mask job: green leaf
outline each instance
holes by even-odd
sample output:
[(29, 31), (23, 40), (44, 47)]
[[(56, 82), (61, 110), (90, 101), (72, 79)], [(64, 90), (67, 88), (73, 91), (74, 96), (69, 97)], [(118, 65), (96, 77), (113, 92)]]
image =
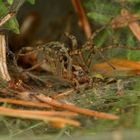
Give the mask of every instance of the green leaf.
[(20, 33), (19, 29), (19, 25), (17, 19), (15, 17), (13, 18), (7, 22), (4, 26), (6, 28), (13, 31), (14, 33), (19, 34)]
[[(128, 50), (127, 57), (129, 60), (134, 60), (134, 61), (138, 60), (139, 62), (140, 58), (140, 51), (139, 50), (135, 50), (131, 51), (133, 50)], [(136, 46), (136, 41), (133, 34), (129, 32), (128, 34), (127, 32), (127, 46), (132, 48)]]
[(136, 115), (135, 124), (137, 128), (140, 128), (140, 108), (138, 108), (136, 112)]
[[(11, 19), (3, 25), (3, 27), (9, 30), (11, 30), (16, 33), (19, 33), (19, 25), (17, 20), (16, 17), (14, 17)], [(8, 12), (8, 9), (2, 1), (3, 0), (0, 0), (0, 18), (4, 17)]]
[(98, 13), (94, 12), (90, 12), (89, 14), (88, 12), (88, 17), (95, 21), (97, 23), (102, 24), (106, 24), (110, 21), (111, 17)]
[(35, 4), (35, 0), (26, 0), (31, 4)]
[(97, 47), (102, 47), (100, 46), (106, 45), (104, 46), (108, 45), (109, 42), (111, 38), (112, 34), (111, 30), (108, 28), (105, 29), (99, 33), (97, 37), (93, 40), (95, 40), (95, 43)]
[(140, 89), (140, 78), (139, 77), (134, 79), (136, 79), (136, 81), (133, 86), (133, 89), (139, 91)]
[(127, 56), (129, 60), (140, 61), (140, 50), (132, 51), (131, 50), (129, 51)]
[(109, 3), (105, 0), (91, 0), (84, 6), (86, 6), (89, 12), (88, 11), (88, 16), (95, 22), (101, 24), (101, 25), (104, 24), (108, 23), (111, 19), (120, 13), (121, 8), (119, 4), (117, 3), (109, 2)]
[[(132, 33), (128, 32), (127, 35), (127, 42), (126, 42), (128, 47), (133, 47), (137, 44), (135, 42), (134, 35)], [(131, 50), (131, 52), (132, 52), (132, 51)]]
[(11, 5), (12, 5), (14, 0), (7, 0), (7, 2)]

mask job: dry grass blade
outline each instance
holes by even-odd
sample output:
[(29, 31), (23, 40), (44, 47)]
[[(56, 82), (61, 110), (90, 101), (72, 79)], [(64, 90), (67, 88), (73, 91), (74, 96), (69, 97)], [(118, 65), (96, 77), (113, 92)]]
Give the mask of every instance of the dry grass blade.
[(54, 106), (54, 107), (63, 109), (67, 110), (81, 114), (93, 117), (95, 117), (103, 119), (114, 120), (118, 120), (119, 118), (118, 116), (114, 115), (101, 112), (91, 110), (78, 107), (73, 105), (62, 103), (59, 102), (49, 97), (47, 97), (43, 95), (38, 95), (37, 98), (41, 101), (47, 103), (49, 105)]
[[(67, 124), (75, 126), (78, 126), (76, 127), (80, 126), (80, 123), (77, 121), (70, 119), (62, 117), (60, 117), (52, 116), (52, 114), (51, 112), (45, 113), (45, 111), (33, 111), (25, 110), (11, 109), (3, 107), (0, 107), (0, 115), (2, 115), (12, 117), (17, 117), (25, 119), (29, 119), (40, 120), (47, 122), (57, 123), (61, 123), (66, 125)], [(50, 113), (51, 115), (49, 115)]]
[(6, 42), (5, 35), (4, 34), (0, 34), (0, 75), (2, 78), (3, 79), (7, 81), (10, 81), (11, 80), (10, 76), (8, 72), (6, 60)]

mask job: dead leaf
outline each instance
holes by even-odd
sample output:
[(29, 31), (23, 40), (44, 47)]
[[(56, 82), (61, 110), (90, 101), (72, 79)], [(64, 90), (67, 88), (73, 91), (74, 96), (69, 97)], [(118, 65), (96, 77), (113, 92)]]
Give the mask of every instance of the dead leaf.
[(93, 71), (96, 72), (100, 73), (107, 76), (112, 76), (116, 74), (122, 74), (122, 75), (124, 74), (126, 76), (133, 76), (139, 74), (140, 74), (140, 63), (138, 62), (132, 61), (125, 59), (113, 59), (108, 61), (113, 67), (110, 66), (110, 64), (109, 66), (107, 62), (104, 62), (99, 64), (95, 64), (93, 67)]

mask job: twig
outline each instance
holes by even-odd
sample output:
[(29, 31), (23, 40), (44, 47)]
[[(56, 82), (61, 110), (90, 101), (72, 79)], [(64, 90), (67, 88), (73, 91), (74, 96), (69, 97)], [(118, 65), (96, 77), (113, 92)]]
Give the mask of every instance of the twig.
[[(46, 105), (48, 104), (37, 102), (31, 102), (27, 101), (19, 100), (4, 98), (0, 98), (0, 102), (13, 104), (18, 105), (20, 105), (28, 107), (33, 107), (46, 108), (50, 108), (50, 106)], [(48, 111), (40, 111), (42, 110), (38, 111), (40, 110), (36, 110), (32, 112), (35, 113), (42, 115), (46, 115), (59, 116), (68, 117), (72, 117), (77, 116), (77, 114), (72, 112), (60, 111), (52, 111), (54, 110)], [(31, 112), (31, 109), (30, 111), (28, 110), (25, 111), (28, 113), (28, 111)]]
[(75, 91), (75, 89), (71, 88), (73, 89), (68, 90), (52, 97), (55, 99), (57, 99), (68, 96), (74, 93)]
[(5, 35), (4, 34), (0, 34), (0, 75), (4, 80), (9, 81), (11, 80), (7, 67), (6, 60), (6, 42)]
[[(6, 42), (5, 35), (1, 33), (0, 36), (0, 74), (2, 75), (0, 75), (4, 80), (9, 81), (11, 80), (10, 76), (8, 72), (6, 58)], [(14, 0), (14, 1), (11, 7), (10, 8), (10, 12), (5, 16), (0, 19), (0, 27), (2, 26), (9, 20), (13, 17), (14, 17), (16, 13), (24, 2), (26, 1), (24, 0)]]
[(3, 107), (0, 107), (0, 115), (8, 116), (13, 117), (18, 117), (26, 119), (29, 119), (42, 120), (46, 122), (46, 121), (48, 122), (59, 123), (63, 123), (65, 126), (65, 124), (69, 124), (74, 126), (78, 126), (76, 127), (80, 126), (80, 123), (77, 121), (70, 119), (62, 117), (48, 116), (45, 115), (45, 116), (42, 114), (38, 114), (42, 112), (38, 112), (38, 113), (35, 111), (23, 110), (15, 109), (11, 109)]
[(34, 102), (21, 100), (17, 99), (19, 100), (15, 99), (5, 98), (0, 98), (0, 103), (4, 102), (2, 103), (8, 103), (12, 104), (25, 106), (29, 107), (33, 107), (44, 108), (50, 108), (50, 106), (48, 106), (48, 105), (44, 103)]
[(77, 13), (78, 14), (81, 25), (82, 26), (84, 31), (87, 38), (90, 38), (92, 33), (90, 25), (84, 10), (81, 4), (80, 0), (72, 0), (72, 3), (75, 9), (75, 10)]
[(0, 19), (0, 28), (2, 26), (9, 20), (16, 15), (14, 14), (16, 13), (8, 13), (8, 14)]
[[(72, 88), (59, 94), (57, 94), (51, 98), (55, 99), (62, 99), (60, 98), (64, 97), (74, 94), (76, 91), (76, 89)], [(85, 89), (89, 87), (89, 84), (85, 83), (86, 84), (79, 85), (78, 90)]]
[(73, 105), (62, 103), (59, 102), (51, 98), (44, 95), (37, 95), (36, 98), (43, 102), (47, 103), (49, 105), (54, 106), (54, 107), (63, 109), (67, 110), (81, 114), (93, 117), (101, 118), (104, 119), (115, 120), (119, 119), (119, 117), (115, 115), (105, 113), (91, 110), (78, 107)]
[(121, 12), (121, 14), (113, 19), (111, 23), (112, 24), (112, 28), (121, 28), (127, 26), (128, 26), (134, 35), (138, 40), (139, 42), (140, 40), (140, 27), (138, 21), (139, 19), (140, 21), (140, 16), (138, 15), (131, 14), (128, 10), (124, 9), (122, 9)]
[(23, 4), (25, 1), (26, 0), (14, 0), (13, 3), (9, 9), (9, 13), (5, 15), (5, 16), (0, 19), (0, 27), (3, 25), (9, 20), (14, 17), (19, 9)]

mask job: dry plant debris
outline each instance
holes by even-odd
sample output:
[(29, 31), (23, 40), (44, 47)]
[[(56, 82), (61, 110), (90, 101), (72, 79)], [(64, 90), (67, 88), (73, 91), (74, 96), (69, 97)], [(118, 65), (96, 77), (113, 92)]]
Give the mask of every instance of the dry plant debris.
[[(74, 93), (81, 90), (81, 89), (92, 88), (92, 81), (89, 75), (87, 70), (87, 66), (85, 62), (85, 58), (81, 54), (85, 51), (83, 50), (89, 51), (88, 47), (77, 50), (79, 49), (74, 50), (70, 50), (66, 48), (64, 44), (57, 42), (53, 42), (45, 44), (37, 44), (34, 48), (30, 47), (24, 48), (20, 50), (16, 57), (15, 61), (16, 68), (19, 74), (18, 78), (16, 73), (14, 76), (16, 78), (9, 82), (8, 88), (2, 88), (1, 91), (7, 92), (7, 97), (3, 98), (0, 98), (0, 102), (5, 103), (14, 104), (20, 106), (25, 106), (29, 108), (29, 110), (6, 108), (8, 107), (0, 107), (0, 114), (3, 115), (23, 118), (30, 119), (36, 119), (45, 121), (49, 122), (53, 124), (53, 126), (61, 127), (61, 128), (68, 124), (75, 126), (80, 126), (80, 122), (74, 119), (79, 114), (97, 118), (113, 120), (118, 120), (119, 118), (118, 116), (106, 113), (96, 111), (78, 107), (77, 106), (59, 101), (60, 97), (55, 96), (53, 97), (54, 92), (56, 95), (59, 90), (54, 91), (55, 86), (52, 82), (57, 82), (57, 80), (53, 81), (53, 77), (58, 77), (58, 82), (57, 84), (61, 86), (61, 82), (64, 83), (68, 82), (69, 88), (63, 89), (63, 92), (59, 92), (60, 96), (70, 93)], [(22, 59), (26, 59), (23, 64), (28, 63), (27, 56), (32, 56), (33, 54), (36, 64), (33, 59), (30, 63), (32, 67), (25, 69), (21, 70), (17, 64), (18, 60), (22, 55)], [(46, 76), (46, 80), (42, 80), (39, 76), (44, 74), (44, 71)], [(48, 79), (50, 75), (51, 82), (47, 82), (47, 77)], [(31, 106), (37, 109), (30, 110)], [(30, 82), (31, 81), (35, 84), (31, 84)], [(45, 91), (44, 92), (40, 89), (41, 88)], [(38, 87), (41, 84), (42, 87)], [(47, 92), (48, 88), (50, 91)], [(51, 91), (53, 93), (51, 96)], [(37, 75), (34, 73), (38, 73)], [(12, 96), (12, 98), (8, 98)]]
[(117, 77), (117, 75), (118, 71), (120, 75), (123, 74), (127, 76), (131, 76), (138, 75), (140, 74), (140, 63), (138, 62), (132, 61), (125, 59), (113, 59), (111, 60), (107, 61), (111, 63), (110, 64), (114, 67), (112, 68), (113, 67), (109, 66), (107, 62), (99, 63), (101, 64), (96, 64), (93, 66), (93, 70), (97, 72), (102, 73), (104, 75), (108, 76), (112, 76), (114, 75), (115, 77), (115, 72)]
[(84, 9), (81, 4), (80, 0), (72, 0), (72, 3), (75, 9), (75, 12), (76, 10), (78, 17), (79, 15), (79, 20), (80, 24), (82, 27), (84, 31), (87, 38), (87, 39), (91, 37), (92, 33), (92, 31), (88, 20)]
[(6, 38), (4, 34), (0, 34), (0, 72), (1, 78), (7, 81), (10, 81), (11, 79), (11, 78), (9, 74), (7, 67), (6, 54), (6, 46), (7, 48), (6, 42)]
[[(69, 95), (74, 94), (79, 91), (93, 88), (93, 83), (91, 73), (95, 71), (111, 76), (111, 74), (114, 70), (118, 72), (119, 71), (129, 71), (132, 75), (139, 74), (140, 64), (136, 62), (125, 60), (118, 59), (112, 60), (106, 60), (100, 51), (100, 50), (95, 47), (92, 41), (97, 32), (91, 34), (91, 29), (84, 11), (81, 4), (79, 0), (72, 0), (75, 9), (78, 13), (81, 23), (87, 38), (90, 38), (84, 45), (78, 48), (77, 41), (73, 35), (66, 33), (67, 36), (71, 41), (72, 46), (70, 48), (65, 46), (65, 44), (58, 42), (53, 42), (45, 43), (41, 41), (25, 47), (21, 48), (16, 54), (12, 62), (15, 66), (13, 70), (14, 72), (16, 70), (17, 73), (13, 73), (13, 77), (10, 77), (8, 73), (6, 60), (6, 43), (5, 36), (1, 33), (0, 40), (0, 51), (1, 49), (0, 58), (0, 63), (2, 66), (0, 69), (3, 80), (9, 81), (7, 84), (0, 88), (1, 97), (0, 98), (0, 103), (5, 103), (15, 105), (19, 107), (16, 109), (0, 106), (0, 115), (30, 119), (41, 120), (45, 122), (49, 122), (56, 127), (62, 128), (67, 124), (79, 127), (81, 123), (75, 118), (79, 115), (84, 115), (96, 118), (112, 120), (118, 120), (119, 116), (107, 113), (95, 111), (77, 106), (73, 104), (63, 102), (61, 99)], [(127, 26), (131, 29), (133, 33), (139, 41), (139, 26), (136, 21), (140, 18), (138, 16), (132, 15), (127, 11), (122, 10), (121, 15), (112, 20), (112, 28), (117, 28)], [(97, 52), (106, 62), (99, 64), (92, 66), (91, 63), (92, 59), (95, 52)], [(0, 27), (13, 16), (13, 14), (8, 15), (0, 20)], [(86, 52), (88, 54), (88, 58), (84, 56)], [(27, 109), (19, 108), (23, 106)], [(99, 30), (97, 33), (101, 31)], [(61, 91), (59, 91), (61, 87)]]
[[(0, 74), (3, 79), (7, 81), (10, 81), (11, 79), (7, 68), (6, 53), (6, 47), (7, 47), (5, 34), (4, 33), (0, 33)], [(15, 16), (15, 13), (11, 13), (13, 12), (9, 13), (5, 16), (0, 19), (0, 27), (4, 24), (14, 16)]]
[[(1, 87), (1, 95), (0, 102), (9, 104), (18, 105), (18, 109), (14, 109), (6, 107), (0, 107), (0, 114), (6, 116), (17, 117), (26, 119), (30, 119), (41, 120), (46, 122), (50, 122), (53, 126), (57, 127), (62, 128), (67, 124), (79, 127), (81, 123), (74, 119), (80, 114), (96, 118), (112, 120), (118, 120), (119, 116), (106, 113), (100, 112), (79, 107), (72, 104), (64, 103), (60, 101), (61, 97), (73, 94), (80, 90), (85, 89), (92, 88), (92, 78), (90, 75), (89, 63), (90, 64), (91, 55), (95, 51), (97, 51), (93, 45), (91, 39), (79, 49), (77, 48), (73, 50), (68, 49), (63, 43), (57, 42), (44, 43), (36, 44), (33, 46), (22, 48), (16, 55), (14, 63), (17, 67), (13, 68), (18, 71), (19, 75), (15, 74), (15, 79), (12, 79), (9, 83), (8, 88), (4, 87), (5, 88)], [(108, 64), (111, 64), (117, 70), (124, 70), (128, 69), (134, 71), (134, 72), (140, 69), (139, 67), (139, 63), (126, 60), (112, 60), (105, 63), (101, 64), (94, 65), (92, 70), (96, 70), (99, 71), (103, 69), (108, 71), (108, 66), (112, 71), (112, 67)], [(55, 85), (53, 85), (53, 78), (56, 76), (58, 79), (58, 85), (64, 82), (68, 82), (70, 88), (66, 89), (63, 89), (63, 92), (59, 92), (57, 88), (54, 92)], [(17, 64), (19, 60), (23, 62), (21, 66), (28, 64), (31, 66), (25, 69), (19, 68), (18, 64)], [(89, 53), (89, 58), (85, 59), (84, 55), (85, 51)], [(43, 75), (42, 72), (45, 72), (45, 81), (39, 76)], [(29, 109), (20, 109), (19, 106), (25, 106)], [(46, 80), (50, 75), (51, 82)], [(131, 65), (131, 69), (127, 67)], [(53, 95), (49, 96), (51, 93), (52, 91)], [(51, 91), (47, 92), (49, 88)], [(41, 85), (43, 87), (37, 87)], [(45, 92), (41, 91), (45, 89)], [(34, 109), (30, 108), (34, 106)], [(125, 66), (123, 65), (125, 61)], [(57, 91), (59, 93), (57, 96)], [(29, 82), (35, 83), (33, 84)]]
[(113, 19), (111, 25), (112, 23), (112, 28), (121, 28), (127, 26), (130, 28), (134, 35), (138, 40), (139, 42), (140, 40), (140, 27), (138, 21), (139, 19), (140, 21), (140, 16), (138, 15), (136, 15), (129, 13), (130, 12), (125, 9), (122, 9), (121, 11), (121, 15), (117, 17), (116, 17)]
[(0, 19), (0, 27), (3, 25), (9, 20), (16, 15), (14, 14), (16, 13), (8, 13), (8, 14)]
[[(3, 79), (7, 81), (10, 81), (11, 80), (10, 76), (8, 72), (7, 66), (6, 55), (6, 49), (7, 45), (6, 44), (6, 39), (5, 34), (1, 33), (0, 34), (0, 66), (1, 64), (0, 69), (0, 74)], [(1, 27), (8, 21), (15, 16), (17, 12), (22, 5), (25, 1), (26, 0), (21, 0), (19, 1), (15, 0), (9, 9), (9, 12), (4, 16), (0, 18), (0, 27)]]

